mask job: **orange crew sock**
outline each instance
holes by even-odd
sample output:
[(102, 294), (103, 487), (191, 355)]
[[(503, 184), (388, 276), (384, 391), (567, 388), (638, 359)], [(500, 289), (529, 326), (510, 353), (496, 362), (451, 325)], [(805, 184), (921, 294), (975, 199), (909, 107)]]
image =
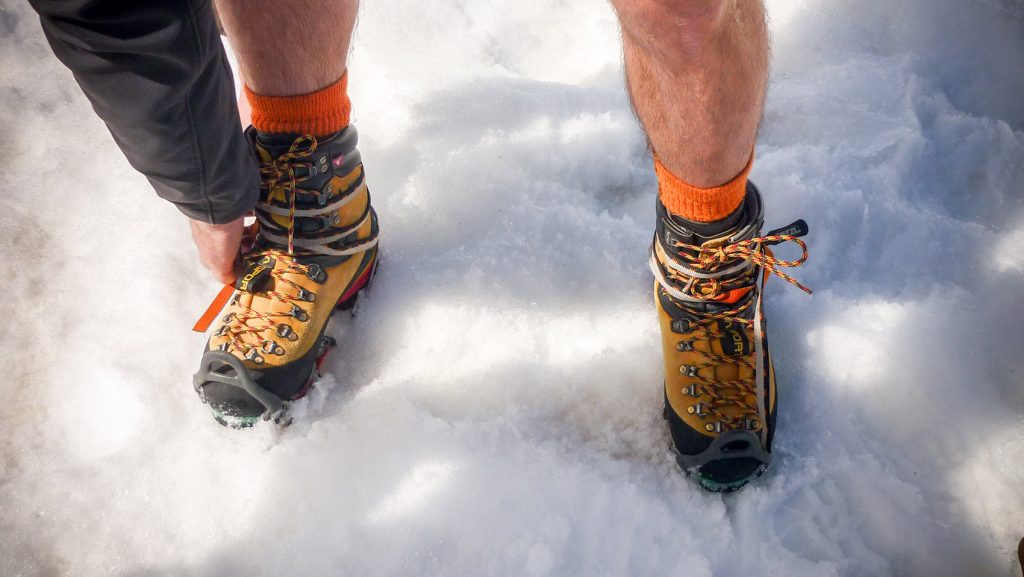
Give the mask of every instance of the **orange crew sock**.
[(316, 137), (328, 136), (348, 126), (351, 108), (351, 103), (347, 94), (347, 72), (334, 84), (308, 94), (295, 96), (265, 96), (254, 93), (247, 85), (243, 89), (252, 109), (251, 121), (253, 126), (261, 132), (278, 133), (310, 134)]
[(748, 177), (753, 161), (753, 156), (744, 169), (732, 180), (722, 185), (711, 188), (700, 188), (687, 183), (670, 172), (655, 155), (654, 159), (655, 169), (659, 184), (659, 199), (670, 213), (694, 222), (709, 223), (724, 219), (739, 207), (745, 197)]

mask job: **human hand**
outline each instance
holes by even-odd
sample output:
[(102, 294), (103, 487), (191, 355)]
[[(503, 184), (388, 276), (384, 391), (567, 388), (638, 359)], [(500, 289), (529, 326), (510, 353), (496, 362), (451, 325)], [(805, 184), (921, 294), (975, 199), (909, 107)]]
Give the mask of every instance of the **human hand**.
[(240, 247), (244, 230), (244, 216), (228, 223), (215, 225), (195, 220), (190, 220), (190, 228), (193, 240), (198, 250), (200, 261), (205, 268), (209, 270), (218, 281), (225, 284), (231, 284), (237, 276), (236, 268), (239, 262)]

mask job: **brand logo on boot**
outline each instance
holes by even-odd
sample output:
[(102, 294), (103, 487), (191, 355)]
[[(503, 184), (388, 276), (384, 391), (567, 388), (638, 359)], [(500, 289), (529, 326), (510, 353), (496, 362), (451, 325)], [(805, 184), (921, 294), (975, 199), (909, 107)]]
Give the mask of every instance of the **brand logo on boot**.
[(745, 331), (745, 327), (741, 324), (730, 321), (718, 320), (717, 325), (722, 334), (720, 341), (724, 354), (731, 356), (743, 356), (749, 354), (750, 344)]
[(276, 262), (272, 257), (266, 256), (257, 261), (249, 264), (238, 280), (235, 288), (240, 291), (252, 293), (258, 292), (266, 283), (270, 276)]

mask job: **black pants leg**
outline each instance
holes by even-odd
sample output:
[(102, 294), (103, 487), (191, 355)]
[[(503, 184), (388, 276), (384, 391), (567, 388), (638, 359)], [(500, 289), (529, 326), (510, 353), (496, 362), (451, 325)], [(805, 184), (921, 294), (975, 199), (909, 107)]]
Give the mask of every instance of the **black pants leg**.
[(159, 194), (193, 219), (222, 224), (243, 215), (255, 204), (258, 194), (258, 168), (240, 127), (233, 81), (209, 0), (30, 0), (39, 15), (47, 38), (56, 56), (68, 67), (133, 167), (145, 175)]

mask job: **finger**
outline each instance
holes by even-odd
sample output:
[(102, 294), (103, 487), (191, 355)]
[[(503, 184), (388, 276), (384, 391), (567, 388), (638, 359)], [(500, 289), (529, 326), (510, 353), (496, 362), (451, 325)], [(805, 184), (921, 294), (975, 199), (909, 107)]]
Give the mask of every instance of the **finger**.
[(198, 250), (200, 261), (204, 267), (208, 269), (214, 278), (223, 283), (231, 283), (237, 276), (237, 270), (240, 258), (239, 250), (243, 227), (243, 219), (239, 218), (234, 221), (220, 225), (212, 225), (196, 221), (191, 221), (191, 229), (194, 242)]
[(223, 284), (234, 284), (235, 280), (237, 277), (233, 270), (226, 273), (220, 272), (214, 273), (214, 276), (217, 281)]

